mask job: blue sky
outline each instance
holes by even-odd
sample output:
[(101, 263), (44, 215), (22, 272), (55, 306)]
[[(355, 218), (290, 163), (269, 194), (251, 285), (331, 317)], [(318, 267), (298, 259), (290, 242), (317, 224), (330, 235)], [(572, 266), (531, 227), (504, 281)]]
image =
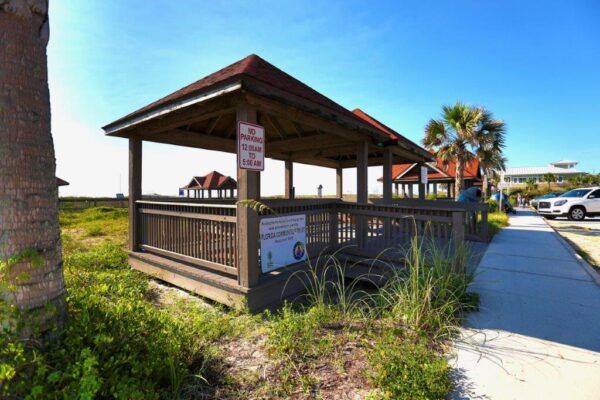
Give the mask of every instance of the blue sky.
[[(600, 72), (600, 1), (414, 1), (392, 2), (336, 1), (316, 2), (250, 1), (198, 1), (50, 0), (51, 39), (48, 50), (53, 123), (59, 175), (72, 183), (61, 194), (114, 195), (121, 175), (121, 190), (126, 191), (126, 140), (103, 137), (100, 126), (254, 52), (349, 109), (360, 107), (416, 142), (420, 141), (427, 119), (439, 116), (441, 106), (458, 100), (487, 107), (508, 124), (507, 154), (511, 166), (545, 165), (560, 158), (579, 160), (581, 170), (600, 172)], [(191, 176), (215, 169), (235, 175), (234, 156), (149, 143), (144, 149), (144, 192), (171, 193)], [(334, 171), (312, 167), (298, 167), (295, 176), (297, 193), (315, 193), (314, 176), (322, 177), (326, 193), (334, 192)], [(274, 160), (266, 165), (263, 193), (272, 194), (283, 193), (283, 166)], [(371, 192), (381, 191), (375, 180), (382, 168), (370, 168), (369, 183)], [(354, 192), (354, 171), (345, 172), (345, 191)]]

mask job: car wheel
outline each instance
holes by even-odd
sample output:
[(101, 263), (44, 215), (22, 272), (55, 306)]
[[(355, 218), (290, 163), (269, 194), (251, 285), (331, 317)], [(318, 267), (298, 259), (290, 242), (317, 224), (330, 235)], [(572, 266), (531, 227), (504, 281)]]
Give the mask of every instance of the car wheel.
[(568, 216), (570, 220), (579, 221), (584, 220), (586, 213), (584, 208), (580, 207), (573, 207), (569, 212)]
[(544, 218), (549, 220), (553, 220), (557, 217), (555, 216), (544, 216)]

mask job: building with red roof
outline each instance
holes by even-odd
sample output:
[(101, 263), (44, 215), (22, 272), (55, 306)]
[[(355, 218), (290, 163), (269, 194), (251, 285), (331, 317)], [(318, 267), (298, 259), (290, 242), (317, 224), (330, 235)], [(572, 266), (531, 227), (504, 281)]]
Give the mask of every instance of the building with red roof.
[(234, 192), (237, 188), (237, 181), (229, 176), (224, 175), (216, 171), (211, 171), (210, 173), (204, 176), (194, 176), (189, 183), (181, 188), (183, 190), (187, 192), (187, 197), (202, 198), (212, 198), (215, 191), (216, 193), (216, 198), (234, 198), (235, 196)]
[[(454, 197), (454, 186), (456, 174), (456, 162), (452, 161), (446, 164), (438, 158), (435, 163), (427, 163), (428, 171), (427, 178), (428, 184), (426, 189), (428, 193), (436, 193), (440, 185), (444, 185), (448, 197)], [(395, 187), (396, 194), (406, 197), (413, 197), (413, 186), (419, 183), (419, 175), (418, 164), (414, 163), (407, 163), (403, 164), (393, 164), (391, 176)], [(478, 159), (474, 157), (466, 163), (464, 174), (464, 180), (465, 184), (464, 188), (475, 186), (481, 187), (483, 180), (483, 172)], [(383, 179), (379, 177), (379, 182)]]

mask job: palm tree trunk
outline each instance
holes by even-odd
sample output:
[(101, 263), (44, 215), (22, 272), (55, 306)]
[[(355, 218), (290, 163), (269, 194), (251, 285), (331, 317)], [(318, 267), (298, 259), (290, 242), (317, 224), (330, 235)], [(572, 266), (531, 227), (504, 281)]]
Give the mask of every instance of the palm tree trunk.
[(465, 165), (463, 156), (459, 155), (456, 160), (456, 165), (455, 188), (455, 200), (458, 200), (459, 196), (462, 191), (464, 187), (464, 165)]
[(47, 0), (0, 0), (0, 263), (0, 278), (6, 285), (0, 285), (0, 302), (9, 303), (12, 311), (17, 310), (17, 319), (0, 312), (0, 325), (16, 328), (25, 337), (56, 332), (53, 328), (62, 326), (66, 313), (61, 248), (58, 221), (58, 192), (55, 175), (55, 158), (50, 126), (50, 107), (47, 77), (47, 62), (46, 49), (48, 36)]

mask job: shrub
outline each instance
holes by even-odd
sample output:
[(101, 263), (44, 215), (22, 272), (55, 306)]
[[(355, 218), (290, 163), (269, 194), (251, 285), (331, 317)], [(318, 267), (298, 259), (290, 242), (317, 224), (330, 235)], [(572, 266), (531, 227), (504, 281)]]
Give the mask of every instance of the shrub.
[(488, 205), (490, 213), (498, 210), (498, 201), (490, 198), (491, 199), (488, 199), (484, 202)]
[(86, 235), (90, 237), (97, 237), (105, 235), (105, 233), (101, 225), (92, 225), (91, 227), (90, 225), (87, 229)]
[(443, 339), (449, 336), (459, 324), (464, 310), (476, 307), (471, 296), (466, 291), (473, 276), (465, 271), (470, 252), (464, 247), (455, 251), (450, 245), (443, 246), (432, 240), (413, 238), (409, 247), (404, 253), (406, 270), (394, 269), (385, 285), (373, 295), (375, 305), (373, 312), (392, 319), (396, 323), (417, 334), (425, 334), (435, 340)]
[(158, 310), (146, 299), (150, 296), (147, 277), (128, 268), (124, 251), (113, 245), (104, 245), (87, 252), (78, 252), (65, 258), (69, 321), (61, 337), (54, 343), (25, 343), (7, 335), (0, 344), (0, 397), (57, 398), (83, 398), (150, 399), (178, 397), (183, 381), (201, 372), (202, 361), (198, 359), (203, 342), (185, 322), (172, 316), (167, 310)]
[(393, 334), (388, 334), (374, 349), (369, 355), (369, 360), (372, 367), (370, 379), (380, 390), (382, 398), (389, 399), (426, 400), (445, 399), (452, 390), (451, 370), (447, 361), (434, 350), (421, 341), (414, 343), (408, 340), (402, 339)]
[(316, 334), (322, 325), (327, 316), (327, 311), (323, 308), (312, 307), (302, 312), (295, 310), (287, 303), (278, 315), (274, 317), (270, 324), (268, 344), (270, 353), (277, 357), (295, 362), (315, 358), (327, 350), (331, 343), (326, 339), (320, 337)]

